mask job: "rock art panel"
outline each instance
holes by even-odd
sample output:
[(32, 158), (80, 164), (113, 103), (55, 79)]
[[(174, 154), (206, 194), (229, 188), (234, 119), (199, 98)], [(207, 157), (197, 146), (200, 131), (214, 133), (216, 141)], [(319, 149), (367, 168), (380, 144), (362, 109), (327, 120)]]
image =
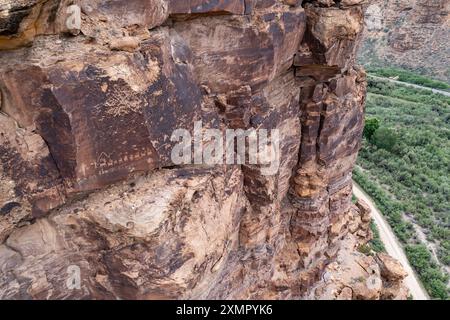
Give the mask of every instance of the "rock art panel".
[[(408, 297), (401, 280), (406, 276), (396, 261), (385, 255), (365, 255), (357, 250), (371, 238), (369, 209), (362, 203), (352, 204), (351, 173), (358, 153), (363, 128), (366, 86), (365, 71), (354, 63), (363, 27), (363, 3), (359, 0), (326, 1), (264, 0), (139, 0), (125, 1), (5, 0), (0, 5), (0, 299), (400, 299)], [(176, 141), (170, 138), (176, 129), (191, 131), (199, 120), (203, 130), (214, 128), (221, 134), (229, 130), (264, 130), (280, 137), (269, 145), (279, 151), (273, 174), (265, 174), (265, 164), (248, 162), (211, 165), (173, 162), (171, 154)], [(81, 23), (79, 28), (66, 28), (67, 6), (79, 5)], [(258, 150), (258, 156), (268, 158), (267, 154)]]

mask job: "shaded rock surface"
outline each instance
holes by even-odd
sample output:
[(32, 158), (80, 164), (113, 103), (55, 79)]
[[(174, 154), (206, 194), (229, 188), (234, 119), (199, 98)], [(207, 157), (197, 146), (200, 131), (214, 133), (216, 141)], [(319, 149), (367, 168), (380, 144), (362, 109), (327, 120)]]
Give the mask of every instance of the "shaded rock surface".
[[(81, 9), (80, 33), (75, 37), (66, 26), (68, 0), (22, 0), (0, 4), (0, 111), (0, 297), (7, 299), (167, 299), (248, 299), (353, 298), (357, 299), (400, 298), (402, 272), (386, 256), (370, 257), (357, 253), (357, 245), (370, 240), (369, 213), (363, 205), (352, 205), (351, 172), (360, 147), (366, 87), (365, 72), (355, 64), (355, 55), (363, 28), (361, 1), (195, 0), (74, 1)], [(192, 130), (196, 121), (221, 133), (228, 129), (277, 129), (280, 135), (279, 169), (273, 175), (264, 174), (264, 165), (246, 163), (234, 165), (180, 165), (172, 161), (171, 153), (176, 142), (170, 138), (175, 129)], [(375, 273), (382, 280), (371, 287), (353, 282), (352, 277), (371, 279)], [(334, 268), (340, 269), (340, 280), (330, 287), (325, 277)], [(80, 286), (72, 286), (72, 271), (78, 272)]]

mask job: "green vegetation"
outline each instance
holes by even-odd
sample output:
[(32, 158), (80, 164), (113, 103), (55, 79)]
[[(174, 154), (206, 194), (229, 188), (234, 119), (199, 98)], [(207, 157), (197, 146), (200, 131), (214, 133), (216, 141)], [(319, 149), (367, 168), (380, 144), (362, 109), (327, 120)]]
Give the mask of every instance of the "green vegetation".
[(375, 131), (373, 135), (372, 140), (373, 145), (377, 146), (378, 148), (386, 150), (390, 152), (394, 151), (394, 149), (397, 145), (398, 138), (396, 132), (393, 130), (389, 128), (385, 127), (381, 127)]
[(398, 239), (405, 244), (412, 238), (414, 233), (412, 224), (405, 221), (402, 216), (403, 213), (402, 208), (402, 204), (387, 193), (371, 175), (367, 172), (363, 173), (359, 168), (355, 168), (353, 175), (354, 180), (372, 197), (380, 211), (385, 215), (386, 219), (391, 226)]
[(380, 125), (379, 120), (376, 118), (369, 118), (367, 119), (366, 120), (363, 135), (368, 141), (372, 141), (371, 140), (376, 130), (379, 129)]
[(365, 255), (367, 255), (367, 256), (372, 254), (372, 250), (371, 246), (367, 244), (362, 244), (364, 245), (360, 245), (357, 250), (361, 253)]
[(432, 297), (440, 299), (448, 299), (448, 289), (446, 284), (448, 281), (448, 276), (443, 274), (440, 269), (436, 264), (427, 248), (423, 245), (407, 245), (405, 249), (408, 259), (419, 275), (427, 290)]
[(373, 234), (373, 238), (369, 243), (361, 245), (358, 247), (358, 251), (366, 255), (373, 255), (375, 251), (375, 253), (386, 252), (384, 245), (381, 240), (379, 231), (374, 221), (372, 219), (370, 226), (371, 229)]
[(445, 90), (450, 90), (450, 86), (448, 83), (441, 81), (430, 79), (426, 77), (417, 74), (413, 72), (401, 69), (393, 68), (383, 68), (369, 67), (367, 71), (371, 74), (381, 77), (385, 77), (389, 78), (398, 77), (398, 81), (406, 82), (423, 86), (436, 89)]
[(424, 230), (429, 241), (435, 243), (439, 250), (439, 262), (443, 265), (449, 265), (450, 259), (450, 122), (450, 98), (424, 90), (420, 90), (373, 79), (369, 81), (367, 103), (367, 127), (364, 134), (363, 145), (354, 174), (354, 179), (374, 200), (383, 213), (399, 239), (406, 247), (406, 252), (411, 263), (418, 273), (432, 298), (447, 299), (449, 294), (447, 286), (448, 276), (442, 270), (426, 247), (421, 245), (412, 224), (405, 218), (409, 217)]
[[(368, 87), (369, 93), (381, 95), (383, 99), (378, 99), (379, 102), (384, 99), (385, 103), (384, 108), (390, 107), (389, 100), (393, 100), (393, 98), (397, 98), (396, 103), (409, 102), (417, 103), (429, 106), (428, 108), (436, 109), (434, 107), (444, 108), (448, 108), (450, 101), (450, 97), (442, 96), (444, 95), (435, 94), (431, 91), (427, 90), (422, 90), (404, 86), (380, 80), (372, 79), (368, 78), (369, 89)], [(404, 103), (401, 107), (405, 107)], [(417, 113), (412, 115), (418, 115)]]
[(373, 234), (373, 238), (370, 242), (370, 247), (371, 245), (372, 250), (378, 253), (382, 252), (386, 252), (384, 245), (381, 240), (379, 231), (374, 221), (372, 219), (370, 226), (371, 229)]

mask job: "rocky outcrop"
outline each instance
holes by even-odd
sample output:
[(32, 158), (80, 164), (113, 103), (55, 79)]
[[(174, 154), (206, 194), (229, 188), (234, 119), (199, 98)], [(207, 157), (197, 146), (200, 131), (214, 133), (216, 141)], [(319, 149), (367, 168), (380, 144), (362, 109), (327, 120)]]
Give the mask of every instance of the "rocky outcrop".
[(360, 53), (361, 60), (374, 65), (391, 65), (426, 73), (430, 76), (450, 82), (450, 74), (447, 65), (450, 58), (450, 50), (446, 44), (450, 41), (449, 27), (450, 23), (450, 3), (445, 0), (409, 0), (393, 1), (375, 0), (368, 2), (365, 6), (366, 14), (366, 29), (362, 49)]
[[(375, 258), (357, 253), (357, 245), (370, 240), (369, 213), (363, 204), (353, 206), (351, 174), (362, 136), (366, 84), (364, 71), (354, 63), (363, 28), (362, 1), (225, 0), (217, 1), (190, 0), (75, 1), (81, 12), (80, 28), (68, 26), (68, 0), (22, 0), (0, 5), (0, 80), (1, 102), (0, 127), (0, 297), (35, 299), (114, 299), (201, 298), (220, 299), (398, 298), (402, 275), (385, 255)], [(178, 164), (171, 155), (176, 144), (171, 135), (178, 129), (192, 130), (200, 120), (203, 128), (223, 133), (227, 130), (279, 130), (278, 170), (267, 175), (265, 165), (243, 161), (235, 164)], [(325, 275), (335, 266), (347, 270), (336, 287), (340, 294), (326, 295), (331, 289), (321, 287)], [(368, 266), (354, 273), (365, 279), (372, 277), (371, 268), (383, 279), (374, 290), (355, 285), (350, 279), (356, 265)]]
[[(242, 208), (244, 203), (242, 188), (242, 174), (238, 167), (230, 168), (186, 168), (174, 170), (162, 170), (148, 176), (140, 176), (127, 182), (90, 195), (85, 199), (64, 207), (55, 214), (38, 220), (13, 232), (0, 248), (2, 277), (0, 291), (4, 298), (11, 297), (24, 299), (105, 298), (137, 299), (176, 298), (196, 294), (212, 282), (236, 240)], [(81, 290), (71, 290), (66, 287), (67, 269), (71, 265), (79, 266), (83, 279)]]
[[(385, 253), (363, 252), (368, 239), (372, 237), (370, 226), (371, 217), (369, 207), (362, 200), (358, 200), (356, 207), (352, 209), (346, 219), (348, 226), (348, 233), (344, 236), (335, 260), (326, 266), (325, 270), (321, 278), (310, 291), (308, 298), (313, 299), (352, 300), (372, 300), (376, 299), (405, 300), (409, 297), (409, 293), (402, 282), (407, 275), (400, 263)], [(335, 228), (340, 225), (334, 225), (333, 228)]]

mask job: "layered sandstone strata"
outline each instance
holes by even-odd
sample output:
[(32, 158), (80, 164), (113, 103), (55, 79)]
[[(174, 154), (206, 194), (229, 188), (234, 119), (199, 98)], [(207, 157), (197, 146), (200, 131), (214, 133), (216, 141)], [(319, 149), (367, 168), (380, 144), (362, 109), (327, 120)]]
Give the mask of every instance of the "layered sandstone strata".
[(373, 0), (366, 3), (366, 28), (361, 55), (365, 62), (370, 62), (375, 65), (392, 65), (425, 73), (434, 78), (438, 78), (450, 82), (450, 71), (447, 66), (450, 58), (450, 50), (447, 45), (450, 40), (450, 2), (446, 0), (401, 0), (395, 1)]
[[(0, 86), (1, 93), (0, 144), (0, 298), (64, 299), (71, 298), (125, 299), (184, 298), (281, 298), (401, 298), (404, 292), (400, 283), (404, 275), (391, 277), (392, 263), (385, 258), (361, 257), (352, 253), (370, 238), (368, 212), (364, 205), (352, 205), (351, 172), (360, 146), (366, 86), (364, 71), (355, 65), (355, 55), (363, 27), (362, 1), (229, 0), (211, 1), (152, 0), (112, 1), (7, 0), (0, 5)], [(176, 165), (171, 158), (173, 130), (191, 127), (200, 120), (206, 129), (278, 129), (280, 133), (280, 166), (276, 175), (264, 175), (262, 165)], [(380, 279), (380, 285), (366, 295), (360, 285), (351, 286), (348, 273), (332, 290), (324, 277), (345, 256), (344, 270), (356, 257), (368, 262), (376, 272), (358, 270), (357, 277)], [(67, 6), (74, 3), (81, 8), (82, 23), (78, 31), (66, 27)], [(80, 289), (67, 287), (68, 272), (74, 265), (81, 273)]]

